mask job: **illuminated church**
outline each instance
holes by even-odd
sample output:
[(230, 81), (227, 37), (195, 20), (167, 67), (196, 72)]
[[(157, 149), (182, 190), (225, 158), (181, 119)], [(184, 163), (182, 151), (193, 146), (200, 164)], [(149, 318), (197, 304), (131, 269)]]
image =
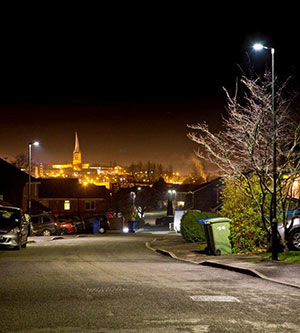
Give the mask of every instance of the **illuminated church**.
[(45, 177), (66, 178), (78, 178), (80, 183), (85, 186), (92, 184), (104, 186), (110, 188), (112, 182), (114, 183), (119, 181), (119, 178), (125, 181), (126, 174), (126, 170), (119, 166), (111, 167), (105, 167), (97, 165), (91, 166), (87, 163), (82, 163), (82, 157), (80, 149), (79, 140), (77, 130), (75, 133), (75, 144), (73, 152), (72, 164), (56, 164), (52, 165), (52, 169), (45, 170)]
[[(81, 153), (79, 143), (78, 134), (76, 130), (75, 135), (75, 146), (73, 152), (73, 157), (72, 164), (58, 164), (52, 165), (52, 168), (61, 170), (60, 174), (64, 174), (63, 170), (67, 171), (80, 171), (83, 169), (87, 169), (89, 168), (89, 164), (83, 164), (82, 161)], [(74, 176), (79, 176), (75, 174), (74, 174)]]
[(76, 170), (80, 170), (82, 166), (81, 158), (81, 154), (79, 144), (78, 135), (76, 130), (75, 135), (75, 145), (73, 153), (73, 169)]

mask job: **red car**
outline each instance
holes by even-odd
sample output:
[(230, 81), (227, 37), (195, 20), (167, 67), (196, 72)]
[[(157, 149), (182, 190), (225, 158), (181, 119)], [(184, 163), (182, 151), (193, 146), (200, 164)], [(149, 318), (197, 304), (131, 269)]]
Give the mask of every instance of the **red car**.
[(61, 235), (62, 234), (73, 234), (77, 232), (77, 229), (75, 223), (72, 221), (63, 217), (64, 216), (61, 216), (57, 218), (57, 223), (59, 227)]

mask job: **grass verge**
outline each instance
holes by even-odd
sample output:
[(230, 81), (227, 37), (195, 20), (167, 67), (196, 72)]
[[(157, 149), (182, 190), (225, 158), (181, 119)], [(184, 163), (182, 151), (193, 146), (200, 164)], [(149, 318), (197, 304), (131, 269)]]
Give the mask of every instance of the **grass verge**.
[[(279, 253), (278, 255), (278, 259), (279, 259), (278, 263), (289, 264), (300, 264), (300, 251), (287, 251), (289, 252)], [(272, 262), (272, 253), (270, 252), (266, 252), (268, 253), (263, 253), (251, 258), (245, 258), (246, 261), (255, 262)]]

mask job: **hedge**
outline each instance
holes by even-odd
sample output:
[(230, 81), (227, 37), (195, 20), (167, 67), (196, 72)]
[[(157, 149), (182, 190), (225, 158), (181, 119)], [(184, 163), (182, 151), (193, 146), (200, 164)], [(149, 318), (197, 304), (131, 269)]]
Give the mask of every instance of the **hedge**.
[(203, 212), (196, 210), (191, 210), (186, 213), (183, 216), (181, 220), (181, 232), (182, 236), (186, 241), (191, 242), (200, 242), (205, 241), (205, 235), (203, 225), (199, 224), (198, 220), (221, 216), (217, 213), (207, 212)]

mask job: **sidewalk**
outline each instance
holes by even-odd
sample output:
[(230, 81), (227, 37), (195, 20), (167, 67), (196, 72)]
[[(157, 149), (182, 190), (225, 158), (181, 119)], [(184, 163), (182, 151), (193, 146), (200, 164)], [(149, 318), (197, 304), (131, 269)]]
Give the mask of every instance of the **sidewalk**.
[(230, 270), (260, 278), (270, 281), (286, 285), (300, 289), (300, 265), (296, 264), (285, 264), (278, 262), (250, 262), (246, 259), (253, 258), (256, 256), (236, 255), (226, 255), (218, 257), (205, 255), (200, 249), (199, 243), (188, 243), (183, 240), (183, 238), (177, 235), (167, 235), (163, 237), (155, 239), (153, 241), (146, 243), (146, 246), (152, 250), (162, 254), (167, 255), (175, 259), (181, 260), (195, 264), (211, 266), (213, 267)]

